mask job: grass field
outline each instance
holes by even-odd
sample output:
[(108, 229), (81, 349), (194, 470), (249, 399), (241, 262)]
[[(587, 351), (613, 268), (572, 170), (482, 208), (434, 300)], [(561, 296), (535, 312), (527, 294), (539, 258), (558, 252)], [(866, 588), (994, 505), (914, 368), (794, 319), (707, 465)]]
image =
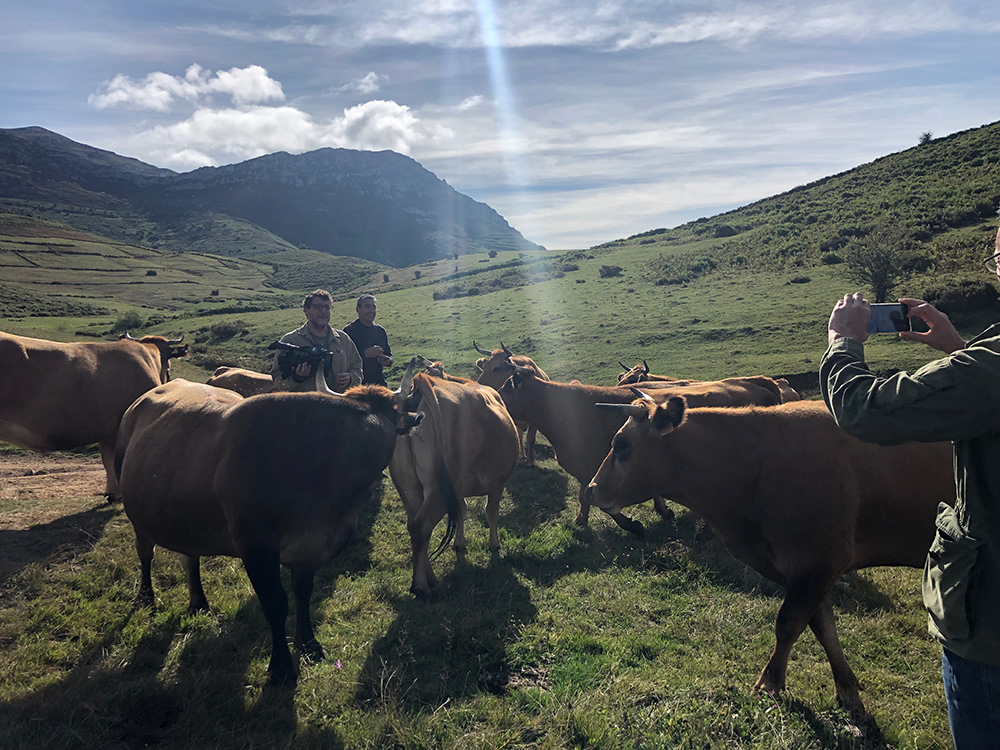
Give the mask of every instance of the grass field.
[[(732, 559), (694, 517), (679, 507), (676, 526), (659, 521), (649, 508), (636, 511), (649, 533), (637, 541), (595, 513), (590, 530), (575, 527), (577, 487), (543, 445), (538, 469), (517, 468), (501, 509), (502, 554), (487, 551), (483, 501), (472, 501), (467, 559), (448, 552), (434, 564), (447, 593), (436, 603), (417, 602), (409, 593), (409, 544), (399, 498), (387, 480), (366, 510), (355, 543), (319, 575), (313, 606), (327, 660), (303, 666), (295, 692), (265, 689), (268, 642), (264, 620), (238, 560), (207, 559), (205, 579), (213, 614), (188, 617), (182, 570), (173, 555), (161, 551), (155, 564), (156, 611), (133, 606), (138, 566), (124, 513), (91, 494), (1, 500), (0, 550), (19, 549), (23, 563), (3, 580), (0, 599), (0, 744), (5, 748), (274, 748), (834, 748), (945, 748), (951, 746), (939, 673), (940, 649), (927, 638), (917, 570), (874, 569), (844, 578), (834, 594), (842, 643), (862, 683), (871, 721), (857, 723), (835, 707), (829, 664), (810, 632), (802, 636), (791, 657), (788, 691), (778, 702), (751, 689), (771, 650), (779, 591)], [(555, 379), (612, 384), (621, 367), (645, 358), (654, 372), (698, 378), (815, 373), (825, 347), (825, 323), (834, 302), (852, 287), (835, 266), (718, 272), (681, 285), (657, 285), (663, 246), (635, 245), (564, 254), (557, 272), (526, 273), (547, 260), (505, 252), (373, 273), (363, 286), (337, 286), (333, 322), (342, 326), (354, 318), (354, 294), (373, 290), (398, 363), (415, 354), (442, 360), (453, 374), (473, 375), (473, 339), (488, 349), (504, 344), (533, 358)], [(84, 256), (55, 253), (51, 270), (29, 269), (17, 289), (44, 302), (59, 296), (105, 307), (103, 314), (0, 317), (0, 331), (61, 340), (80, 339), (79, 330), (110, 339), (116, 318), (133, 309), (158, 320), (141, 331), (186, 336), (192, 357), (172, 364), (174, 376), (203, 381), (219, 363), (267, 369), (267, 344), (303, 322), (293, 294), (266, 286), (267, 269), (242, 261), (205, 258), (199, 275), (163, 263), (152, 278), (133, 269), (134, 283), (99, 287), (115, 271), (69, 266)], [(932, 357), (924, 348), (879, 335), (866, 347), (875, 369), (914, 368)], [(433, 298), (451, 285), (476, 285), (480, 293), (448, 299)], [(526, 272), (524, 285), (504, 286), (511, 272)], [(601, 277), (601, 266), (620, 265), (620, 276)], [(51, 520), (31, 521), (50, 506), (59, 510)]]
[(649, 529), (644, 541), (629, 536), (597, 514), (588, 530), (575, 527), (576, 486), (549, 456), (536, 469), (518, 468), (508, 484), (501, 510), (502, 552), (493, 557), (487, 549), (483, 500), (471, 502), (466, 559), (448, 552), (434, 563), (446, 594), (434, 604), (417, 601), (409, 594), (410, 570), (405, 518), (395, 491), (387, 479), (364, 512), (357, 539), (341, 557), (320, 572), (313, 600), (318, 637), (327, 650), (326, 661), (303, 665), (296, 691), (265, 688), (269, 639), (265, 623), (238, 560), (219, 558), (205, 560), (205, 583), (213, 614), (188, 616), (183, 573), (174, 555), (161, 550), (154, 564), (157, 609), (134, 606), (137, 567), (130, 527), (121, 509), (93, 496), (51, 500), (64, 514), (45, 524), (16, 529), (18, 516), (33, 511), (30, 501), (4, 502), (4, 543), (33, 549), (35, 559), (5, 581), (0, 598), (0, 746), (7, 748), (145, 747), (440, 748), (944, 748), (950, 745), (939, 673), (939, 649), (926, 637), (917, 570), (872, 569), (845, 578), (834, 593), (841, 639), (862, 684), (871, 721), (858, 723), (835, 707), (831, 671), (812, 634), (803, 634), (791, 657), (788, 691), (778, 702), (751, 689), (773, 643), (772, 624), (781, 597), (775, 587), (732, 560), (714, 537), (678, 505), (675, 524), (663, 523), (646, 507), (634, 513)]

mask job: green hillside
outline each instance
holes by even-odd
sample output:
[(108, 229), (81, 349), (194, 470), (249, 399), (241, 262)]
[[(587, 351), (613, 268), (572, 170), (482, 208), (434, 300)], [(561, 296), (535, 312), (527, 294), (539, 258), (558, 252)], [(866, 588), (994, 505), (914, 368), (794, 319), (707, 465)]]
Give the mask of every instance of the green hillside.
[(929, 276), (956, 273), (964, 276), (984, 256), (995, 235), (997, 207), (1000, 202), (1000, 122), (950, 135), (717, 216), (700, 219), (673, 229), (655, 229), (601, 246), (615, 248), (650, 246), (662, 249), (663, 259), (657, 270), (660, 283), (680, 283), (719, 267), (737, 270), (807, 267), (837, 262), (837, 256), (856, 238), (863, 237), (878, 226), (892, 226), (906, 233), (919, 247)]
[[(544, 251), (465, 255), (400, 269), (298, 249), (245, 260), (198, 254), (170, 254), (103, 241), (51, 224), (29, 227), (17, 216), (0, 221), (0, 249), (5, 299), (17, 300), (0, 309), (0, 330), (72, 339), (80, 329), (110, 336), (117, 316), (138, 306), (150, 332), (183, 333), (196, 340), (187, 376), (202, 378), (220, 363), (265, 368), (267, 343), (301, 323), (300, 294), (318, 286), (330, 289), (338, 300), (333, 319), (342, 326), (354, 318), (353, 300), (362, 289), (379, 295), (379, 320), (389, 331), (398, 362), (415, 353), (443, 360), (456, 374), (472, 374), (472, 339), (489, 348), (504, 344), (537, 360), (553, 377), (610, 383), (622, 362), (646, 359), (654, 371), (703, 378), (748, 374), (792, 375), (814, 373), (824, 347), (825, 321), (836, 298), (859, 287), (845, 278), (843, 260), (854, 242), (882, 224), (900, 228), (915, 245), (914, 259), (896, 293), (945, 299), (964, 280), (990, 286), (977, 264), (986, 254), (996, 230), (995, 204), (1000, 197), (1000, 128), (1000, 123), (949, 136), (730, 212), (667, 230), (654, 230), (592, 248), (555, 255)], [(873, 364), (885, 368), (916, 366), (929, 355), (923, 348), (880, 338), (870, 349)], [(969, 334), (1000, 313), (987, 304), (957, 320)], [(38, 310), (58, 299), (92, 307), (56, 309), (42, 322)]]

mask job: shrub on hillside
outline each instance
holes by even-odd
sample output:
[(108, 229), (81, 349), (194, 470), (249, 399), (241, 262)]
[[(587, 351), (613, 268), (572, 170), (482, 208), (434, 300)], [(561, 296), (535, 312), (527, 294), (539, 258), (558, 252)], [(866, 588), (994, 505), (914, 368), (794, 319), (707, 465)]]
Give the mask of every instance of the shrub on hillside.
[(212, 324), (209, 328), (210, 340), (217, 342), (227, 340), (239, 335), (246, 335), (249, 331), (249, 327), (243, 320), (234, 320), (232, 321), (225, 321)]
[(608, 278), (617, 277), (621, 275), (624, 269), (620, 266), (614, 265), (602, 265), (599, 270), (599, 274), (601, 278)]
[(139, 312), (135, 310), (131, 310), (118, 317), (112, 326), (112, 331), (116, 333), (122, 333), (126, 331), (138, 329), (143, 327), (145, 323), (145, 319), (141, 316)]

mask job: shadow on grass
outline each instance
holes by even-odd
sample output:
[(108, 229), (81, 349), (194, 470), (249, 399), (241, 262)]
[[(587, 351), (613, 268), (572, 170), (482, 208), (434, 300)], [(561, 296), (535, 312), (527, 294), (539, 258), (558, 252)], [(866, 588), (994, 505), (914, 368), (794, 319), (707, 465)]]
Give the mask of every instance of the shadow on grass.
[(531, 468), (519, 463), (512, 475), (504, 486), (510, 496), (513, 506), (511, 511), (501, 514), (500, 525), (519, 536), (527, 536), (532, 530), (554, 521), (566, 509), (569, 480), (567, 475), (563, 472), (536, 466)]
[(482, 692), (504, 693), (508, 671), (507, 647), (518, 639), (522, 625), (533, 622), (537, 615), (528, 588), (519, 582), (508, 565), (494, 556), (486, 568), (460, 564), (441, 581), (445, 597), (431, 604), (407, 596), (396, 601), (397, 617), (382, 637), (374, 643), (359, 676), (355, 699), (366, 710), (384, 707), (409, 710), (433, 709), (448, 700), (464, 699)]
[(88, 510), (55, 519), (47, 523), (34, 525), (27, 529), (0, 531), (0, 584), (18, 571), (34, 563), (47, 562), (55, 564), (74, 558), (88, 550), (101, 535), (106, 525), (121, 513), (121, 505), (109, 505), (101, 499), (100, 504)]
[(887, 750), (889, 746), (882, 731), (874, 717), (870, 715), (860, 716), (852, 716), (842, 711), (836, 711), (831, 716), (818, 714), (808, 705), (796, 699), (784, 699), (784, 704), (789, 712), (797, 714), (810, 726), (823, 747), (849, 747), (858, 750)]
[[(165, 747), (265, 747), (288, 746), (296, 736), (295, 690), (247, 686), (249, 665), (256, 658), (266, 658), (271, 643), (256, 596), (248, 598), (233, 615), (218, 620), (208, 614), (185, 618), (169, 614), (146, 626), (145, 619), (156, 616), (147, 608), (135, 609), (122, 618), (78, 660), (76, 666), (64, 677), (16, 700), (0, 703), (0, 746), (5, 748), (74, 747), (126, 748)], [(335, 748), (344, 746), (334, 732), (322, 729), (320, 738), (311, 736), (310, 743)], [(120, 645), (131, 631), (147, 628), (125, 655)]]

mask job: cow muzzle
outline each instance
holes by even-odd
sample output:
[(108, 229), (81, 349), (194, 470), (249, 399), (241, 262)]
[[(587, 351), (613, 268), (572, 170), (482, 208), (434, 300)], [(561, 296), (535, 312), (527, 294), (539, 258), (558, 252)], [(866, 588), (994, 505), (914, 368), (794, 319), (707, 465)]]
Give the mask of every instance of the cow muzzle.
[(585, 499), (591, 506), (596, 507), (608, 514), (611, 515), (621, 512), (622, 507), (601, 494), (596, 482), (592, 481), (586, 488), (584, 492)]

